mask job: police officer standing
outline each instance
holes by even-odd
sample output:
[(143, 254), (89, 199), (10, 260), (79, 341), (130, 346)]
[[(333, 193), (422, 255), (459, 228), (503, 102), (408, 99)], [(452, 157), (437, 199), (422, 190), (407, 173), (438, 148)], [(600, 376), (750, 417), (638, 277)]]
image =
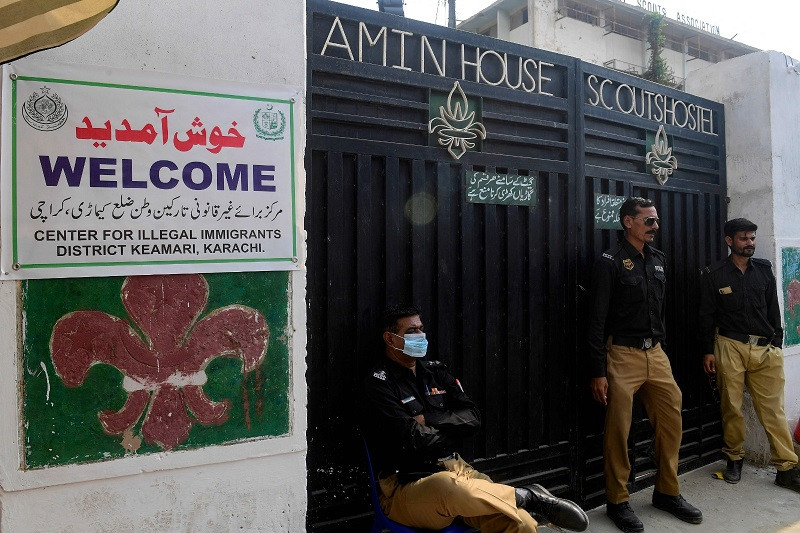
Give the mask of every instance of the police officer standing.
[(361, 423), (371, 449), (374, 467), (378, 474), (382, 507), (389, 518), (404, 525), (436, 530), (448, 527), (456, 517), (484, 532), (535, 533), (538, 524), (529, 511), (562, 528), (583, 532), (588, 526), (588, 516), (576, 503), (555, 497), (540, 485), (517, 488), (493, 482), (489, 477), (473, 469), (457, 453), (461, 438), (475, 433), (480, 427), (479, 409), (464, 392), (460, 382), (451, 375), (443, 363), (424, 359), (427, 349), (427, 341), (418, 308), (410, 306), (392, 306), (385, 311), (383, 337), (385, 352), (365, 380), (364, 395), (364, 413)]
[(703, 270), (700, 330), (705, 372), (718, 375), (723, 428), (724, 452), (728, 460), (723, 476), (728, 483), (739, 483), (744, 455), (745, 423), (742, 411), (743, 390), (746, 383), (755, 409), (768, 437), (772, 454), (772, 464), (778, 469), (774, 484), (800, 492), (800, 473), (784, 409), (784, 378), (782, 346), (783, 330), (777, 295), (777, 286), (770, 261), (754, 257), (757, 225), (746, 219), (740, 218), (727, 221), (724, 226), (725, 241), (730, 250), (730, 256)]
[(655, 507), (669, 512), (681, 520), (695, 524), (702, 523), (702, 513), (681, 497), (677, 472), (679, 450), (682, 433), (681, 392), (673, 377), (669, 360), (660, 346), (666, 334), (664, 305), (666, 276), (665, 254), (651, 246), (659, 226), (658, 212), (652, 201), (632, 196), (620, 206), (620, 222), (624, 230), (624, 239), (599, 257), (594, 265), (592, 281), (592, 312), (589, 329), (591, 384), (594, 399), (606, 406), (604, 449), (607, 514), (623, 532), (641, 532), (645, 528), (629, 505), (629, 493), (626, 486), (630, 473), (627, 443), (632, 419), (633, 396), (637, 393), (645, 407), (655, 433), (655, 451), (658, 469), (652, 502)]

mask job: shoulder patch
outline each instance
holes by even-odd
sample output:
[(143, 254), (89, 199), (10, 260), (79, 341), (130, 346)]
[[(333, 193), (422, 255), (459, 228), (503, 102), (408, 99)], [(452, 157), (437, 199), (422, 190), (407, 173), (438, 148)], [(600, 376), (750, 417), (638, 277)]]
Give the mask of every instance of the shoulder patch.
[(701, 273), (705, 274), (713, 272), (721, 268), (728, 262), (727, 258), (716, 262), (716, 263), (709, 265), (703, 269), (701, 269)]
[(772, 266), (772, 262), (766, 259), (752, 257), (751, 259), (753, 263), (768, 267), (771, 269), (773, 265)]
[(373, 377), (385, 381), (388, 379), (384, 370), (380, 370), (373, 373)]
[(615, 256), (623, 249), (623, 242), (619, 241), (615, 247), (610, 248), (602, 253), (600, 257), (611, 260), (614, 260)]

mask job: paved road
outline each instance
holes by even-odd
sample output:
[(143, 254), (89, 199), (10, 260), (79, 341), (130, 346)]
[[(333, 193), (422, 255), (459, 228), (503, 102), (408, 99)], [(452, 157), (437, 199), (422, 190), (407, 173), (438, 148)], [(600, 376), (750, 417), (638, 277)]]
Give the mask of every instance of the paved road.
[[(652, 488), (633, 494), (631, 500), (631, 505), (644, 524), (646, 533), (779, 533), (800, 532), (800, 494), (774, 485), (775, 470), (768, 468), (757, 468), (747, 464), (743, 468), (742, 481), (735, 486), (713, 478), (712, 474), (724, 468), (724, 462), (720, 461), (681, 476), (681, 489), (685, 498), (704, 512), (704, 522), (699, 525), (687, 524), (651, 506)], [(605, 514), (605, 506), (589, 511), (590, 526), (588, 531), (592, 533), (621, 533)], [(554, 531), (543, 526), (539, 531), (546, 533)]]

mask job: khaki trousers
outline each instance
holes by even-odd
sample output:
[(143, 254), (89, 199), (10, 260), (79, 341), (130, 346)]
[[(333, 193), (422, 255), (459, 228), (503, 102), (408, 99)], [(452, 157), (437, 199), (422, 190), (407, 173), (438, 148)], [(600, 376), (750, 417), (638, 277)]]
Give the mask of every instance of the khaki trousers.
[(626, 484), (630, 474), (630, 463), (628, 453), (628, 439), (632, 418), (633, 396), (637, 393), (645, 408), (655, 433), (655, 452), (658, 470), (654, 488), (662, 493), (673, 496), (680, 495), (680, 489), (677, 474), (678, 456), (682, 434), (682, 394), (673, 377), (669, 360), (659, 344), (648, 350), (612, 345), (610, 339), (607, 345), (607, 378), (609, 384), (604, 435), (604, 449), (606, 488), (606, 495), (608, 502), (615, 504), (630, 500)]
[(722, 414), (724, 446), (723, 451), (732, 461), (744, 458), (743, 446), (746, 434), (744, 417), (742, 412), (743, 392), (745, 383), (752, 398), (755, 411), (768, 437), (771, 451), (771, 463), (779, 470), (788, 470), (798, 464), (798, 458), (793, 449), (792, 439), (784, 411), (784, 394), (785, 382), (782, 349), (771, 346), (760, 346), (744, 343), (718, 335), (715, 342), (715, 353)]
[(475, 470), (458, 456), (442, 463), (445, 470), (406, 484), (398, 484), (396, 474), (379, 481), (382, 494), (380, 498), (382, 508), (389, 518), (399, 523), (413, 527), (429, 529), (442, 529), (451, 524), (456, 517), (461, 517), (466, 524), (485, 533), (536, 533), (537, 523), (526, 510), (516, 508), (515, 491), (513, 487), (492, 482), (489, 477)]

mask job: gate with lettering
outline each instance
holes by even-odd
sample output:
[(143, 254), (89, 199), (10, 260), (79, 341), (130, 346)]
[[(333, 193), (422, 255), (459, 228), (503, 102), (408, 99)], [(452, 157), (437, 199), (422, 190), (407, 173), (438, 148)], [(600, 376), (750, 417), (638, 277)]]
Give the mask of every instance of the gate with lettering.
[[(308, 1), (307, 219), (308, 243), (308, 413), (309, 531), (350, 531), (365, 527), (371, 517), (363, 452), (355, 430), (360, 414), (360, 387), (367, 370), (383, 352), (377, 321), (386, 303), (412, 302), (421, 307), (430, 344), (429, 357), (444, 361), (482, 408), (484, 428), (466, 444), (462, 455), (496, 480), (520, 484), (537, 482), (590, 508), (604, 502), (601, 449), (603, 410), (591, 401), (585, 369), (588, 290), (593, 259), (619, 238), (613, 219), (614, 197), (641, 195), (655, 200), (663, 223), (656, 245), (668, 254), (668, 353), (684, 397), (684, 433), (680, 461), (682, 472), (717, 459), (722, 428), (695, 349), (698, 273), (702, 266), (723, 256), (719, 232), (726, 213), (723, 105), (565, 56), (429, 24), (319, 0)], [(652, 435), (643, 411), (636, 410), (631, 437), (633, 491), (653, 484)]]

